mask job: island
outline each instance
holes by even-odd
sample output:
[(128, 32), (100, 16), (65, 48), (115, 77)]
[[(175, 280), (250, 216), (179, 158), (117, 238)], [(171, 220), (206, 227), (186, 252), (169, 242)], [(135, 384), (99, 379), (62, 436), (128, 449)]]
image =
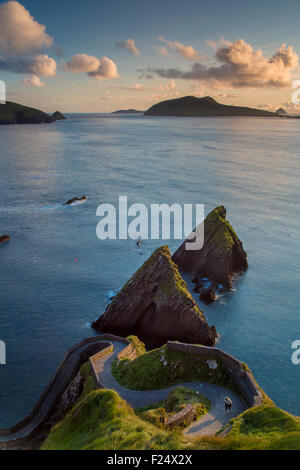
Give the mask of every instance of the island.
[(68, 119), (59, 111), (54, 112), (52, 115), (52, 119), (53, 117), (55, 121), (60, 120), (64, 120)]
[(144, 111), (140, 111), (135, 109), (129, 109), (127, 110), (118, 110), (112, 113), (113, 114), (142, 114), (146, 113)]
[(0, 105), (0, 125), (17, 124), (30, 124), (51, 123), (55, 121), (53, 117), (44, 112), (37, 109), (25, 106), (24, 105), (8, 101), (4, 104)]
[(201, 98), (199, 98), (192, 96), (188, 96), (180, 98), (164, 101), (154, 105), (144, 113), (147, 116), (169, 116), (212, 117), (216, 116), (247, 117), (278, 117), (279, 114), (263, 110), (252, 108), (238, 106), (224, 105), (219, 103), (209, 96)]

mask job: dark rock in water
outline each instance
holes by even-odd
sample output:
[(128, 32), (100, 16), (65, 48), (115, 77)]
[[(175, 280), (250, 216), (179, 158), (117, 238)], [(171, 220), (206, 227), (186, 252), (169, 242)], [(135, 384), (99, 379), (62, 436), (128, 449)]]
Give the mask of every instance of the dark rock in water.
[(214, 290), (211, 288), (207, 288), (200, 296), (200, 300), (208, 304), (215, 302), (216, 298), (216, 294)]
[(161, 346), (169, 340), (176, 340), (184, 342), (207, 345), (213, 345), (217, 336), (215, 328), (208, 325), (203, 312), (199, 308), (187, 289), (186, 284), (180, 275), (176, 266), (172, 261), (169, 248), (165, 246), (156, 250), (144, 264), (133, 276), (116, 296), (103, 314), (92, 326), (96, 329), (104, 333), (108, 332), (126, 337), (132, 334), (136, 335), (149, 346)]
[(137, 241), (137, 246), (141, 247), (140, 246), (142, 245), (142, 241), (140, 240)]
[(65, 120), (67, 119), (61, 112), (57, 111), (56, 112), (52, 114), (52, 117), (55, 121), (60, 120)]
[(74, 197), (76, 198), (71, 199), (67, 202), (64, 205), (64, 206), (71, 205), (75, 203), (85, 202), (87, 199), (87, 197), (85, 196), (81, 198)]
[[(206, 218), (204, 222), (204, 246), (199, 250), (186, 250), (186, 240), (174, 254), (172, 260), (182, 269), (192, 272), (195, 278), (201, 278), (205, 277), (211, 281), (224, 286), (230, 288), (232, 284), (232, 278), (234, 274), (246, 270), (248, 266), (247, 255), (243, 248), (242, 243), (229, 223), (226, 219), (226, 210), (222, 205), (212, 211)], [(196, 231), (200, 233), (200, 225)]]
[(2, 235), (4, 236), (0, 236), (0, 242), (1, 244), (4, 243), (8, 242), (11, 238), (9, 235)]
[(203, 291), (204, 285), (205, 284), (201, 283), (197, 285), (193, 288), (193, 291), (196, 293), (201, 293)]

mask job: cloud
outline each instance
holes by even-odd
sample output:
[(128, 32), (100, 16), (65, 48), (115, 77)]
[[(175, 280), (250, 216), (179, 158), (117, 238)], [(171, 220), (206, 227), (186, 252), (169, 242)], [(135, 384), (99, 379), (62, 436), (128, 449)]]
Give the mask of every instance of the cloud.
[(297, 68), (298, 64), (298, 55), (294, 51), (292, 46), (288, 47), (284, 44), (278, 49), (274, 55), (269, 58), (264, 57), (260, 49), (256, 51), (246, 42), (242, 38), (219, 48), (216, 52), (216, 58), (220, 65), (206, 66), (199, 62), (194, 63), (188, 71), (183, 71), (178, 68), (147, 68), (147, 73), (154, 73), (162, 78), (177, 79), (196, 80), (206, 82), (210, 82), (215, 89), (220, 89), (225, 87), (236, 88), (251, 87), (256, 88), (279, 87), (289, 87), (291, 84), (291, 72)]
[(3, 55), (8, 56), (18, 56), (34, 52), (39, 51), (44, 47), (50, 47), (53, 43), (53, 38), (46, 33), (46, 29), (44, 25), (38, 23), (30, 14), (28, 10), (17, 1), (10, 1), (0, 5), (0, 50)]
[(15, 73), (26, 74), (30, 74), (38, 76), (47, 77), (51, 77), (55, 76), (56, 72), (57, 65), (55, 60), (47, 55), (39, 54), (31, 57), (17, 58), (6, 58), (0, 57), (0, 70), (9, 71)]
[(39, 77), (35, 75), (31, 75), (30, 77), (26, 77), (23, 81), (22, 83), (27, 86), (38, 87), (36, 88), (44, 87), (45, 85), (40, 79)]
[(125, 87), (127, 86), (119, 86), (118, 88), (123, 90), (132, 91), (138, 92), (146, 90), (146, 87), (138, 83), (134, 84), (136, 85)]
[(121, 49), (125, 49), (129, 51), (132, 55), (140, 55), (140, 52), (138, 48), (136, 47), (134, 39), (128, 39), (124, 42), (117, 42), (115, 46)]
[(165, 46), (155, 46), (156, 49), (163, 55), (170, 55), (169, 50), (168, 52), (167, 46), (172, 50), (179, 54), (182, 58), (190, 60), (197, 60), (199, 59), (204, 60), (208, 59), (204, 55), (195, 50), (191, 45), (187, 46), (184, 45), (178, 41), (171, 41), (167, 40), (162, 36), (161, 36), (157, 39), (167, 45)]
[(76, 73), (86, 73), (88, 76), (99, 79), (111, 79), (119, 77), (116, 64), (110, 59), (106, 57), (99, 58), (85, 54), (75, 54), (68, 63), (63, 61), (63, 66), (64, 70), (69, 72)]

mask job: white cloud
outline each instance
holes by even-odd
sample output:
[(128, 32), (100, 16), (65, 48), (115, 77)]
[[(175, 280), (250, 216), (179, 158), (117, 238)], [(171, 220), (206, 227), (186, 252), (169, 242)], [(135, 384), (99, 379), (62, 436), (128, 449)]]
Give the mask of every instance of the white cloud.
[(63, 61), (63, 66), (64, 70), (74, 73), (85, 73), (89, 76), (94, 78), (103, 79), (111, 79), (119, 77), (116, 64), (110, 59), (106, 57), (99, 58), (85, 54), (75, 54), (68, 63)]
[(36, 88), (44, 87), (45, 85), (40, 79), (39, 77), (35, 75), (31, 75), (31, 76), (25, 78), (22, 83), (27, 86), (38, 87)]
[(129, 51), (132, 55), (140, 55), (140, 52), (138, 48), (136, 47), (134, 39), (128, 39), (124, 42), (117, 42), (115, 46), (121, 49), (125, 49)]
[(53, 43), (53, 38), (46, 33), (46, 29), (44, 25), (38, 23), (30, 14), (23, 5), (16, 1), (10, 1), (0, 5), (0, 52), (6, 56), (18, 56), (36, 51), (40, 51), (43, 47), (50, 47)]

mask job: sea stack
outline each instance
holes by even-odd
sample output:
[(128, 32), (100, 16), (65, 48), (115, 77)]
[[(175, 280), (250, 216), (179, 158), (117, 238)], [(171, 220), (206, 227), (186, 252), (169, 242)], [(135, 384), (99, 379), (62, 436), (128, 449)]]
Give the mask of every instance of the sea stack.
[(96, 329), (104, 333), (108, 332), (125, 337), (132, 334), (136, 335), (150, 347), (157, 347), (163, 345), (169, 340), (173, 340), (210, 346), (214, 344), (217, 335), (214, 327), (210, 327), (206, 321), (204, 314), (199, 308), (187, 289), (186, 284), (181, 277), (176, 265), (172, 261), (169, 249), (166, 245), (155, 251), (144, 264), (133, 276), (116, 296), (107, 308), (105, 312), (92, 326)]
[(216, 284), (220, 284), (229, 289), (232, 285), (232, 278), (234, 274), (239, 273), (247, 269), (248, 265), (246, 252), (244, 251), (242, 243), (226, 218), (226, 210), (223, 206), (219, 206), (210, 213), (206, 218), (204, 222), (204, 244), (202, 249), (194, 251), (186, 250), (186, 240), (173, 255), (172, 260), (177, 264), (179, 268), (188, 271), (192, 273), (195, 279), (201, 279), (206, 278), (210, 281)]

